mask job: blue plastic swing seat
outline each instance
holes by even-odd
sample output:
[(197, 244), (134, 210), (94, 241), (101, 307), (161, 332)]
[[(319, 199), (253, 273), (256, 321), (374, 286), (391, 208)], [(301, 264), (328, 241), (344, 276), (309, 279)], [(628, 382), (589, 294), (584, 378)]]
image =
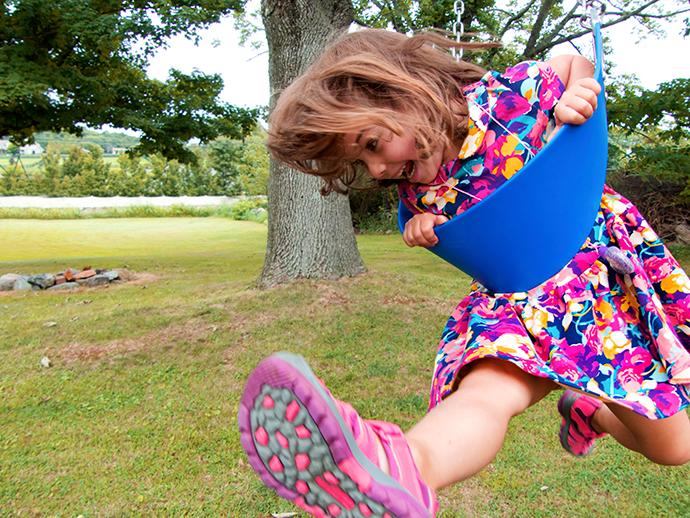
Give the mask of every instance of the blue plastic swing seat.
[[(600, 28), (598, 23), (594, 26), (596, 55), (595, 77), (602, 85), (595, 114), (583, 125), (565, 125), (539, 153), (510, 179), (482, 201), (435, 229), (439, 241), (430, 251), (472, 277), (494, 293), (526, 292), (554, 276), (575, 256), (588, 237), (599, 209), (605, 181), (608, 155), (608, 140), (605, 98), (603, 91), (602, 51)], [(413, 213), (400, 202), (398, 222), (401, 233)]]

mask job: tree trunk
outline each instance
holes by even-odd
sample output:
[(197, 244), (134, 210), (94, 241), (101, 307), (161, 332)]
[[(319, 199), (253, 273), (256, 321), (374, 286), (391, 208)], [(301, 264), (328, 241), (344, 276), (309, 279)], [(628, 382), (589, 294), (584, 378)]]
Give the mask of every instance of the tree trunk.
[[(285, 167), (272, 158), (269, 169), (268, 204), (269, 212), (267, 250), (263, 269), (258, 281), (259, 286), (265, 287), (300, 278), (336, 279), (345, 276), (353, 276), (366, 270), (357, 248), (347, 196), (333, 194), (323, 198), (318, 191), (324, 185), (322, 180)], [(269, 75), (272, 109), (280, 91), (288, 85), (319, 57), (327, 43), (347, 29), (355, 17), (351, 0), (262, 0), (262, 14), (269, 50)]]

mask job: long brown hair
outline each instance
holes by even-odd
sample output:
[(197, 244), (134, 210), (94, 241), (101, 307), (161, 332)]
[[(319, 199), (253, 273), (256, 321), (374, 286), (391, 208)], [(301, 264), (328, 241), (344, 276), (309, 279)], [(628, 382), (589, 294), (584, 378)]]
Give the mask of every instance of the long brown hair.
[(283, 91), (269, 118), (268, 148), (278, 160), (298, 170), (322, 177), (326, 183), (323, 194), (333, 191), (344, 193), (353, 185), (357, 173), (351, 161), (356, 150), (346, 148), (342, 139), (345, 134), (358, 133), (373, 126), (380, 126), (399, 136), (413, 137), (423, 159), (439, 148), (464, 139), (467, 133), (467, 106), (461, 89), (479, 80), (486, 72), (478, 66), (452, 58), (446, 49), (454, 43), (439, 35), (426, 33), (410, 37), (386, 30), (368, 29), (344, 35), (333, 43), (315, 64)]

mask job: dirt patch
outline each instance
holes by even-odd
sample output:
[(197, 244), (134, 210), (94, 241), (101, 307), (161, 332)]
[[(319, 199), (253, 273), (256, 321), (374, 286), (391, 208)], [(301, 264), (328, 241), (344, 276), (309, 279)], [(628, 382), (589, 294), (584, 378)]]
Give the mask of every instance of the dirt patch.
[(73, 342), (57, 350), (49, 351), (49, 356), (61, 359), (64, 363), (110, 361), (117, 358), (141, 351), (164, 347), (183, 342), (192, 345), (205, 342), (215, 333), (242, 332), (241, 340), (251, 338), (250, 332), (244, 333), (245, 328), (251, 328), (267, 326), (278, 317), (267, 313), (255, 315), (249, 318), (229, 310), (226, 322), (222, 325), (216, 325), (203, 322), (198, 319), (191, 319), (182, 324), (176, 323), (157, 329), (139, 337), (113, 340), (105, 344), (88, 344)]
[(128, 284), (140, 285), (151, 284), (156, 282), (160, 279), (156, 275), (149, 273), (131, 273), (130, 280), (124, 281)]
[(70, 343), (63, 349), (55, 352), (54, 355), (60, 358), (67, 364), (73, 363), (79, 361), (97, 361), (106, 356), (119, 356), (137, 351), (143, 349), (145, 342), (141, 339), (125, 339), (114, 341), (106, 345), (88, 344)]
[[(470, 479), (458, 484), (440, 490), (437, 494), (437, 497), (443, 516), (479, 516), (477, 509), (480, 505), (485, 503), (490, 500), (492, 495), (491, 491), (484, 487), (475, 479)], [(502, 505), (502, 512), (496, 516), (512, 516), (509, 501)], [(491, 465), (486, 470), (494, 469)]]
[(253, 314), (250, 318), (240, 313), (229, 311), (227, 319), (228, 323), (222, 326), (222, 329), (227, 330), (243, 330), (247, 325), (262, 327), (266, 326), (277, 319), (279, 316), (268, 313)]
[(338, 284), (330, 283), (323, 283), (319, 282), (316, 287), (318, 292), (318, 299), (310, 306), (312, 306), (308, 312), (313, 313), (323, 308), (334, 306), (338, 306), (345, 310), (349, 309), (350, 299), (345, 296), (340, 292), (342, 288)]
[(137, 352), (167, 345), (185, 340), (190, 343), (205, 342), (210, 334), (222, 330), (217, 326), (192, 320), (182, 325), (171, 325), (154, 331), (139, 337), (113, 340), (106, 344), (85, 344), (74, 342), (56, 351), (51, 351), (52, 355), (63, 360), (67, 364), (79, 361), (94, 362), (106, 358), (110, 360)]
[(456, 307), (446, 300), (431, 298), (423, 298), (400, 295), (383, 297), (382, 301), (382, 305), (408, 306), (413, 306), (417, 307), (421, 306), (441, 312), (445, 314), (449, 314)]

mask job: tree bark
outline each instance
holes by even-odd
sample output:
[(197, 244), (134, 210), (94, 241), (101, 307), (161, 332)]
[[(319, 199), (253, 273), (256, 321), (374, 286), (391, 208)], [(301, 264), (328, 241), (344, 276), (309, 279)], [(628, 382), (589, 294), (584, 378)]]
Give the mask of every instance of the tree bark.
[[(301, 278), (335, 279), (345, 276), (352, 276), (367, 271), (357, 248), (347, 196), (333, 193), (327, 197), (320, 196), (319, 190), (323, 184), (322, 180), (288, 168), (271, 158), (269, 169), (268, 204), (268, 233), (266, 257), (257, 285), (264, 287)], [(327, 43), (347, 29), (355, 17), (351, 0), (262, 0), (262, 14), (269, 50), (269, 78), (271, 93), (270, 108), (274, 106), (280, 91), (288, 85), (319, 57)]]

